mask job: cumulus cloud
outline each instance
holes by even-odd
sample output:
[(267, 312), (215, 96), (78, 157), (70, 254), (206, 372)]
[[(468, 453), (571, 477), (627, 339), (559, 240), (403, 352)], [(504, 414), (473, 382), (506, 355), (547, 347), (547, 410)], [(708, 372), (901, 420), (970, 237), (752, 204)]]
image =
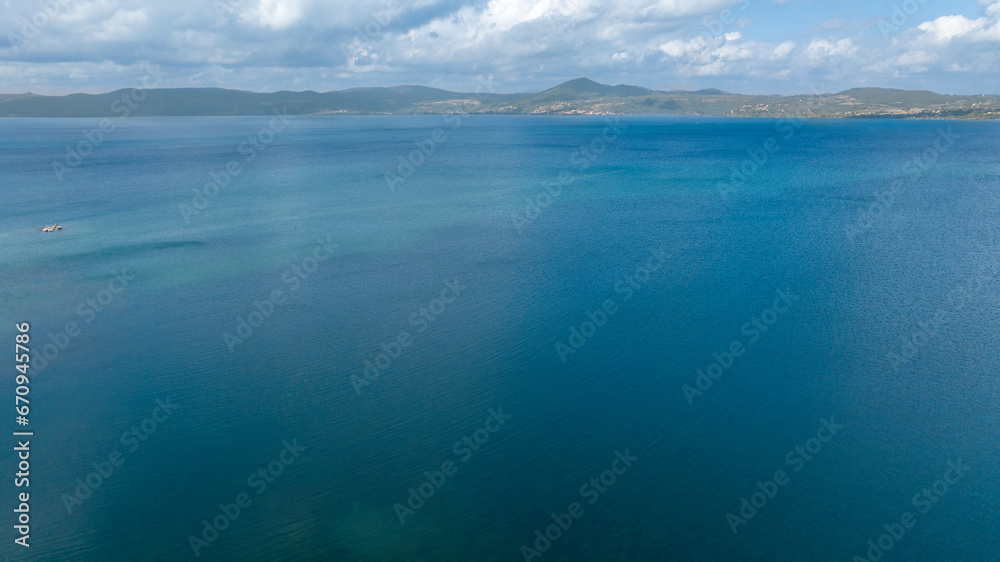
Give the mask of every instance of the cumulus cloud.
[(859, 50), (850, 38), (846, 38), (836, 41), (835, 43), (825, 39), (816, 39), (812, 40), (805, 50), (805, 56), (813, 61), (828, 61), (832, 59), (846, 57), (855, 55)]
[(302, 18), (303, 13), (298, 0), (258, 0), (257, 5), (246, 11), (240, 16), (240, 21), (263, 27), (274, 29), (285, 29), (299, 22)]
[[(804, 4), (739, 0), (363, 0), (332, 2), (320, 0), (48, 0), (42, 3), (3, 0), (5, 12), (0, 18), (0, 61), (5, 91), (104, 91), (120, 87), (142, 61), (162, 66), (168, 73), (170, 86), (209, 85), (255, 90), (300, 89), (330, 90), (354, 86), (416, 83), (470, 91), (479, 75), (494, 75), (501, 92), (545, 88), (565, 79), (588, 76), (601, 81), (667, 88), (677, 86), (718, 87), (733, 83), (755, 91), (799, 92), (817, 80), (832, 80), (846, 88), (858, 85), (955, 87), (954, 75), (969, 75), (968, 85), (995, 84), (1000, 53), (1000, 0), (988, 0), (977, 13), (955, 13), (924, 21), (915, 16), (887, 42), (876, 27), (868, 28)], [(811, 28), (800, 24), (814, 12)], [(783, 17), (798, 25), (781, 25)]]
[[(980, 88), (984, 85), (992, 85), (992, 90), (985, 93), (997, 93), (997, 71), (1000, 67), (1000, 2), (995, 0), (985, 6), (984, 14), (974, 19), (960, 14), (941, 16), (932, 20), (920, 22), (894, 39), (891, 48), (873, 63), (867, 66), (866, 71), (889, 73), (898, 78), (928, 73), (938, 69), (946, 73), (961, 73), (970, 75), (970, 82), (978, 82)], [(982, 75), (979, 80), (974, 79), (975, 74)]]
[(955, 38), (968, 35), (970, 32), (980, 30), (986, 25), (986, 18), (980, 18), (976, 20), (971, 20), (960, 15), (955, 15), (951, 16), (942, 16), (930, 22), (926, 22), (919, 25), (918, 29), (926, 33), (936, 41), (943, 43), (948, 42)]
[(988, 9), (989, 15), (972, 20), (961, 15), (942, 16), (932, 21), (922, 23), (916, 27), (924, 33), (926, 37), (940, 43), (947, 43), (957, 39), (964, 39), (976, 43), (990, 42), (995, 43), (1000, 42), (1000, 1)]

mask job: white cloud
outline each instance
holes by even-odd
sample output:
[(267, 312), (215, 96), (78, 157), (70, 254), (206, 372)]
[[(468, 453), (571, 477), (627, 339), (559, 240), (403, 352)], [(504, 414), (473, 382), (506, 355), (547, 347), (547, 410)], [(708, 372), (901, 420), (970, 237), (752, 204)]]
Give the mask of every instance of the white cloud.
[(792, 51), (796, 45), (794, 41), (785, 41), (774, 48), (773, 52), (774, 56), (778, 58), (782, 58), (788, 56)]
[(744, 40), (740, 32), (732, 32), (709, 41), (703, 34), (688, 40), (672, 40), (659, 45), (659, 51), (671, 58), (681, 75), (706, 77), (717, 76), (769, 77), (786, 78), (790, 72), (787, 60), (797, 46), (794, 41), (788, 41), (777, 43)]
[(845, 38), (834, 42), (824, 39), (817, 38), (812, 40), (805, 50), (805, 56), (814, 61), (823, 61), (835, 58), (851, 56), (857, 53), (859, 48), (855, 46), (850, 38)]
[(94, 38), (106, 41), (120, 41), (140, 38), (145, 35), (146, 27), (148, 20), (146, 13), (141, 10), (118, 10), (107, 20), (100, 26), (100, 30), (94, 34)]
[(678, 58), (703, 52), (708, 45), (708, 41), (701, 35), (689, 40), (675, 39), (662, 44), (658, 47), (661, 51), (671, 57)]
[(929, 22), (922, 23), (916, 27), (933, 37), (937, 42), (948, 42), (955, 38), (966, 36), (973, 31), (982, 29), (987, 23), (986, 18), (980, 18), (976, 20), (971, 20), (960, 15), (954, 15), (950, 16), (943, 16)]
[(1000, 66), (1000, 50), (997, 45), (1000, 41), (1000, 1), (993, 0), (992, 4), (986, 6), (985, 15), (974, 19), (961, 15), (948, 15), (920, 23), (914, 27), (901, 33), (892, 43), (891, 52), (883, 53), (864, 70), (902, 77), (926, 74), (936, 69), (951, 74), (958, 72), (968, 74), (983, 73), (982, 79), (974, 82), (977, 89), (996, 83), (997, 71)]
[[(3, 81), (5, 91), (40, 90), (43, 83), (64, 91), (90, 89), (105, 79), (105, 90), (120, 87), (130, 67), (143, 59), (171, 70), (172, 85), (215, 85), (256, 90), (292, 88), (327, 90), (360, 85), (418, 83), (458, 89), (474, 89), (477, 74), (495, 74), (501, 91), (524, 91), (549, 86), (563, 79), (588, 76), (601, 81), (663, 87), (718, 87), (733, 90), (800, 92), (817, 79), (849, 87), (860, 84), (909, 87), (908, 78), (923, 80), (918, 86), (946, 90), (962, 79), (972, 92), (996, 84), (1000, 63), (1000, 0), (980, 0), (981, 12), (947, 15), (923, 23), (915, 15), (888, 42), (871, 22), (830, 17), (829, 10), (816, 10), (808, 3), (781, 6), (756, 4), (755, 20), (748, 19), (745, 0), (355, 0), (339, 2), (324, 0), (71, 0), (27, 42), (17, 39), (19, 23), (39, 10), (38, 3), (9, 1), (9, 10), (0, 21), (0, 61), (33, 71)], [(108, 61), (118, 73), (93, 66), (95, 61)], [(813, 29), (818, 35), (800, 39), (803, 29)]]
[(302, 10), (298, 0), (259, 0), (256, 7), (243, 13), (240, 17), (241, 22), (277, 30), (285, 29), (299, 22), (302, 17)]
[(938, 17), (934, 20), (921, 23), (915, 28), (923, 33), (915, 34), (914, 41), (921, 42), (949, 43), (953, 41), (966, 41), (972, 43), (979, 43), (1000, 42), (1000, 1), (995, 1), (985, 8), (986, 15), (973, 20), (961, 15), (951, 15)]

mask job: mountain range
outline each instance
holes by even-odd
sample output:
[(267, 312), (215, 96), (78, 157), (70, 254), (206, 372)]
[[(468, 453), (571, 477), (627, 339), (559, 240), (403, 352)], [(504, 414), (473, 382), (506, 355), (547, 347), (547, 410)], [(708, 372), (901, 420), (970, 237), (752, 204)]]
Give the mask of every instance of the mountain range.
[(127, 89), (101, 94), (74, 94), (62, 96), (49, 96), (30, 94), (0, 94), (0, 117), (216, 116), (269, 114), (276, 109), (296, 115), (353, 114), (448, 114), (452, 113), (495, 114), (599, 115), (610, 114), (750, 117), (911, 118), (1000, 119), (1000, 95), (943, 95), (932, 92), (877, 88), (858, 88), (836, 93), (797, 95), (742, 95), (712, 89), (693, 91), (661, 91), (630, 85), (608, 86), (582, 77), (540, 92), (519, 94), (463, 93), (421, 86), (369, 87), (319, 93), (314, 91), (261, 93), (217, 88), (166, 88), (143, 90)]

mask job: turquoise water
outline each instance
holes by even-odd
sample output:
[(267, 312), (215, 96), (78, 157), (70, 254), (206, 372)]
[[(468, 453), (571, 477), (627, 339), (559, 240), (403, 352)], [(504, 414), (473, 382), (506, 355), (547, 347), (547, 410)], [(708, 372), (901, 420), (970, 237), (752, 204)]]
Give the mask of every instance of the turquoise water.
[[(14, 560), (180, 560), (194, 557), (191, 539), (242, 493), (251, 501), (198, 554), (208, 560), (525, 560), (524, 547), (546, 549), (532, 560), (852, 560), (909, 511), (917, 522), (884, 553), (884, 560), (996, 560), (1000, 547), (997, 320), (1000, 312), (1000, 124), (988, 122), (767, 120), (430, 116), (297, 118), (277, 132), (266, 118), (151, 118), (123, 121), (59, 180), (52, 168), (98, 124), (87, 119), (8, 119), (0, 121), (0, 166), (5, 204), (0, 211), (0, 339), (14, 340), (14, 322), (30, 322), (35, 369), (31, 382), (31, 549), (15, 546), (9, 525), (1, 556)], [(788, 480), (733, 534), (729, 518), (781, 469)], [(959, 457), (970, 469), (923, 513), (911, 498), (934, 484)], [(120, 464), (81, 500), (75, 490), (117, 450)], [(1, 455), (4, 512), (14, 509), (14, 454)], [(550, 545), (536, 539), (575, 502), (582, 510)], [(240, 167), (225, 188), (197, 200), (195, 193), (233, 164)], [(411, 513), (400, 510), (428, 478), (440, 485)], [(281, 456), (286, 441), (306, 448), (297, 457)], [(843, 426), (834, 436), (821, 432), (821, 418)], [(270, 463), (280, 475), (247, 479)], [(58, 221), (65, 230), (43, 235), (39, 227)], [(155, 408), (166, 399), (178, 407), (167, 416)], [(160, 420), (149, 433), (141, 425), (155, 414)], [(391, 190), (385, 175), (404, 173)], [(615, 453), (636, 457), (626, 469)], [(420, 164), (400, 170), (400, 156)], [(135, 425), (145, 440), (124, 436)]]

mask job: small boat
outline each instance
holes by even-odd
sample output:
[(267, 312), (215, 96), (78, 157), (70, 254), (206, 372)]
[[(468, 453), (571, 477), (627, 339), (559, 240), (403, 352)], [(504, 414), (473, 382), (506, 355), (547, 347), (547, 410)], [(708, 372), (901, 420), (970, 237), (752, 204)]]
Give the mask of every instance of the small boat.
[(49, 225), (44, 227), (41, 232), (53, 232), (58, 230), (62, 230), (63, 227), (57, 224), (52, 224), (54, 225)]

